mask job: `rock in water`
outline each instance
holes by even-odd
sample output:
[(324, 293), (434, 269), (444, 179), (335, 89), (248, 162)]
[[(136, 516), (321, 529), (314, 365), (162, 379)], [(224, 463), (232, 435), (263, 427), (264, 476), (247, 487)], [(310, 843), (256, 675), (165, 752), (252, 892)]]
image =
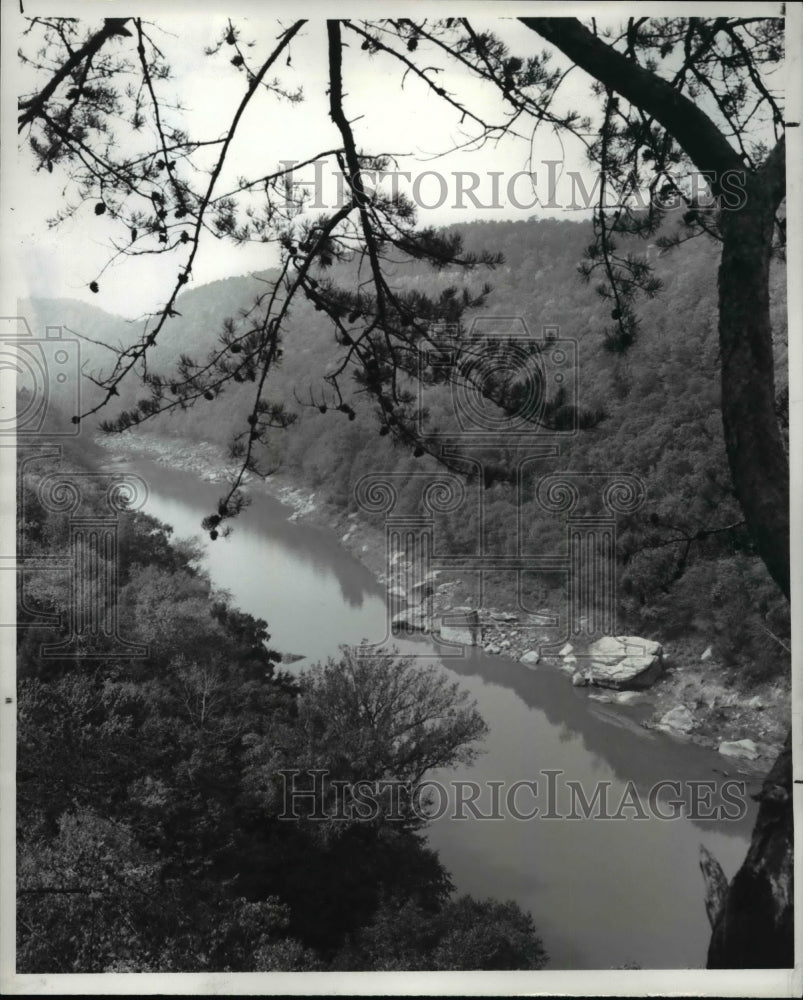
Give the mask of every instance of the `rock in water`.
[(478, 645), (480, 640), (479, 630), (477, 626), (478, 614), (470, 608), (462, 606), (443, 612), (442, 623), (444, 618), (448, 618), (449, 624), (441, 624), (439, 628), (439, 636), (444, 642), (459, 643), (470, 646)]
[(647, 688), (656, 681), (662, 672), (661, 646), (657, 641), (631, 636), (610, 637), (606, 636), (589, 645), (589, 655), (591, 659), (592, 684), (617, 689)]
[(408, 594), (408, 601), (412, 604), (420, 604), (427, 598), (433, 596), (435, 592), (435, 588), (434, 583), (430, 580), (424, 580), (412, 586)]
[(644, 696), (635, 691), (630, 690), (626, 690), (617, 693), (613, 698), (617, 704), (624, 705), (630, 705), (637, 704), (643, 700)]
[(721, 742), (718, 748), (718, 752), (726, 756), (751, 760), (755, 760), (758, 755), (756, 744), (750, 739), (743, 739), (735, 741), (725, 741)]
[(439, 632), (439, 638), (445, 642), (453, 643), (457, 643), (470, 646), (474, 645), (473, 636), (470, 630), (466, 627), (441, 625)]
[(678, 705), (666, 713), (661, 719), (657, 728), (670, 732), (688, 733), (695, 727), (695, 720), (690, 710), (685, 705)]
[(414, 631), (419, 631), (426, 632), (430, 631), (430, 620), (424, 609), (420, 607), (412, 607), (404, 610), (395, 615), (392, 620), (392, 629), (394, 633), (400, 633)]
[(531, 650), (524, 653), (520, 658), (520, 662), (528, 666), (534, 666), (538, 664), (540, 660), (540, 653), (536, 650)]

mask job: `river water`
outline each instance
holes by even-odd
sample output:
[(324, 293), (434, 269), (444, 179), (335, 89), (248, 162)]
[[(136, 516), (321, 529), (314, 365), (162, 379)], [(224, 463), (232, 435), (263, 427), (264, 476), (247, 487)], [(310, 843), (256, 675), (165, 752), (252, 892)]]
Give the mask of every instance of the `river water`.
[[(449, 659), (446, 669), (473, 695), (490, 729), (482, 757), (472, 766), (437, 777), (480, 781), (484, 790), (473, 808), (498, 819), (475, 818), (467, 807), (457, 819), (451, 809), (430, 824), (427, 835), (453, 877), (458, 892), (515, 901), (532, 912), (554, 969), (608, 968), (636, 962), (643, 968), (703, 967), (709, 932), (698, 860), (699, 844), (706, 844), (731, 878), (745, 855), (756, 807), (749, 797), (746, 815), (739, 820), (636, 819), (637, 809), (622, 809), (622, 819), (515, 819), (505, 797), (515, 782), (538, 781), (538, 794), (521, 785), (512, 805), (525, 815), (536, 804), (546, 811), (546, 771), (559, 769), (557, 813), (569, 812), (565, 780), (579, 781), (589, 799), (597, 782), (608, 782), (608, 812), (616, 814), (628, 782), (633, 782), (644, 808), (650, 788), (660, 781), (720, 781), (724, 771), (737, 778), (732, 762), (715, 753), (642, 728), (631, 711), (594, 702), (549, 665), (530, 669), (514, 661), (473, 649), (463, 659)], [(260, 495), (235, 523), (232, 537), (211, 542), (200, 532), (200, 519), (212, 510), (222, 489), (181, 471), (144, 461), (135, 463), (150, 487), (147, 511), (175, 528), (175, 536), (202, 539), (206, 566), (216, 587), (229, 591), (236, 606), (268, 621), (272, 649), (306, 656), (293, 670), (336, 653), (340, 644), (385, 639), (386, 614), (382, 588), (330, 531), (287, 520), (292, 511), (270, 497)], [(500, 809), (492, 810), (490, 782), (501, 782)], [(402, 644), (405, 652), (428, 653), (432, 648), (421, 642)], [(757, 786), (748, 780), (747, 795)]]

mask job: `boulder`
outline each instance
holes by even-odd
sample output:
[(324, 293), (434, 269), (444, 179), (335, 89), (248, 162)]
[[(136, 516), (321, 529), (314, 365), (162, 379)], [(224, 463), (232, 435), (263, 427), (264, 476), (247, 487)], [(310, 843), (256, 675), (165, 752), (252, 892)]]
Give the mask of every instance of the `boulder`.
[(755, 743), (750, 739), (743, 739), (735, 741), (725, 741), (721, 742), (718, 748), (719, 753), (726, 756), (751, 760), (755, 760), (758, 756), (758, 751)]
[(690, 710), (685, 705), (678, 705), (673, 708), (663, 715), (657, 727), (670, 732), (688, 733), (695, 727), (695, 720)]
[(408, 599), (411, 603), (420, 603), (428, 597), (434, 595), (435, 591), (434, 582), (428, 579), (413, 585), (410, 589)]
[(700, 659), (704, 662), (710, 660), (713, 655), (713, 651), (711, 646), (708, 646), (701, 655)]
[(539, 652), (536, 650), (529, 650), (520, 657), (520, 662), (528, 666), (534, 666), (538, 664), (541, 658)]
[(441, 624), (438, 632), (440, 639), (446, 642), (455, 643), (471, 646), (475, 645), (474, 637), (471, 631), (467, 626), (461, 625), (454, 626)]
[(401, 631), (430, 631), (431, 624), (429, 617), (421, 607), (410, 607), (400, 612), (393, 617), (392, 622), (392, 627), (394, 632)]
[(606, 636), (589, 645), (592, 682), (599, 686), (617, 689), (638, 689), (648, 687), (656, 681), (662, 672), (661, 645), (655, 641), (633, 636), (610, 637)]
[(484, 651), (489, 654), (494, 655), (498, 654), (502, 651), (500, 645), (493, 643), (489, 643), (484, 647)]
[(765, 706), (760, 697), (757, 695), (749, 699), (746, 703), (746, 707), (753, 710), (763, 710)]
[(586, 686), (590, 683), (589, 678), (580, 671), (575, 671), (572, 677), (572, 685), (576, 687), (582, 687)]
[(562, 657), (566, 657), (573, 653), (574, 648), (571, 644), (567, 643), (560, 651), (558, 655)]
[[(440, 626), (438, 630), (440, 637), (443, 641), (462, 644), (472, 646), (480, 644), (480, 630), (477, 623), (478, 617), (475, 611), (467, 606), (459, 606), (443, 612)], [(443, 618), (448, 618), (449, 624), (443, 624)]]

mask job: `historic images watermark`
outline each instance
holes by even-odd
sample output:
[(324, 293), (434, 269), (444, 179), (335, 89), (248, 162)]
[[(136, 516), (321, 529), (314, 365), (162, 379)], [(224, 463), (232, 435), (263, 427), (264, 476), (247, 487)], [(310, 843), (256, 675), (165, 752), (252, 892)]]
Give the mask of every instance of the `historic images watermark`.
[[(58, 641), (40, 645), (41, 658), (123, 659), (147, 657), (149, 647), (126, 639), (120, 633), (118, 607), (119, 521), (122, 515), (141, 509), (147, 500), (148, 487), (141, 476), (121, 470), (97, 472), (64, 468), (64, 449), (59, 440), (79, 435), (81, 359), (80, 342), (65, 335), (63, 327), (47, 327), (44, 337), (36, 337), (23, 317), (0, 317), (0, 377), (5, 399), (17, 401), (0, 415), (0, 447), (16, 447), (18, 461), (17, 538), (16, 553), (0, 553), (0, 568), (14, 571), (18, 579), (18, 611), (15, 621), (0, 623), (18, 628), (51, 628), (62, 633)], [(28, 538), (24, 527), (34, 506), (65, 518), (65, 544), (59, 553), (40, 551)], [(66, 607), (60, 611), (48, 610), (30, 596), (30, 578), (34, 575), (67, 580)], [(55, 407), (61, 416), (49, 420)]]
[[(639, 477), (625, 472), (544, 472), (545, 463), (559, 464), (564, 443), (579, 433), (579, 349), (576, 340), (563, 336), (558, 326), (548, 324), (536, 337), (520, 315), (477, 318), (463, 335), (440, 331), (437, 350), (424, 347), (420, 350), (419, 413), (426, 413), (424, 372), (440, 364), (450, 373), (447, 383), (452, 412), (451, 429), (442, 433), (421, 423), (417, 431), (450, 460), (457, 459), (474, 472), (472, 489), (458, 474), (445, 471), (365, 474), (354, 486), (356, 507), (368, 515), (384, 515), (388, 619), (381, 647), (394, 637), (423, 634), (432, 638), (435, 652), (417, 654), (441, 658), (463, 656), (466, 645), (478, 645), (484, 626), (500, 628), (499, 620), (485, 621), (480, 612), (489, 575), (507, 574), (513, 579), (517, 600), (514, 628), (532, 633), (530, 647), (547, 656), (570, 642), (582, 657), (584, 646), (601, 635), (616, 635), (616, 518), (635, 511), (645, 502), (646, 490)], [(517, 522), (515, 543), (504, 551), (491, 551), (486, 544), (486, 489), (489, 473), (496, 474), (500, 454), (504, 454)], [(526, 545), (522, 511), (528, 502), (543, 515), (563, 518), (565, 543), (562, 552), (539, 552)], [(478, 580), (476, 607), (456, 609), (435, 617), (434, 600), (437, 577), (441, 574), (472, 575)], [(564, 614), (546, 614), (527, 597), (527, 581), (543, 573), (563, 579), (566, 597)], [(474, 551), (465, 555), (446, 550), (438, 535), (438, 517), (465, 518), (477, 526)], [(409, 500), (413, 489), (420, 495), (417, 509), (411, 513)]]
[(597, 781), (590, 787), (570, 777), (562, 769), (542, 769), (535, 776), (511, 782), (492, 780), (424, 780), (413, 782), (390, 780), (352, 782), (332, 777), (327, 769), (285, 769), (278, 772), (282, 780), (282, 808), (278, 819), (349, 822), (428, 822), (445, 818), (456, 821), (605, 820), (611, 821), (646, 820), (740, 821), (747, 813), (746, 782), (735, 779), (680, 781), (666, 778), (641, 791), (632, 779), (620, 786), (610, 781)]
[[(357, 188), (368, 201), (378, 197), (396, 199), (402, 194), (418, 209), (435, 210), (444, 208), (476, 212), (514, 209), (519, 211), (546, 210), (586, 211), (595, 208), (616, 208), (623, 201), (609, 179), (603, 192), (601, 175), (566, 168), (563, 160), (545, 159), (534, 163), (531, 170), (503, 171), (436, 170), (360, 169)], [(633, 192), (629, 196), (635, 210), (645, 209), (653, 202), (666, 211), (692, 205), (698, 209), (739, 210), (746, 202), (746, 173), (740, 170), (730, 170), (715, 178), (712, 173), (690, 170), (677, 185)], [(354, 188), (348, 182), (349, 178), (324, 158), (310, 161), (282, 160), (274, 177), (283, 178), (289, 206), (292, 192), (297, 200), (300, 191), (306, 210), (340, 210), (354, 197)], [(715, 196), (711, 189), (716, 178), (718, 192)]]

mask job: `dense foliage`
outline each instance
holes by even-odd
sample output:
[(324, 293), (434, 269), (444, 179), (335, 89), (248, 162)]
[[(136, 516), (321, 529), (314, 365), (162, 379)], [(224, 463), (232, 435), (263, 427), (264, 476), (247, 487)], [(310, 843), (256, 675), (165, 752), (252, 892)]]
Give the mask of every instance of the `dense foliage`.
[[(356, 651), (295, 678), (277, 668), (265, 622), (238, 611), (212, 589), (191, 545), (173, 543), (170, 528), (139, 512), (120, 515), (119, 604), (121, 634), (150, 648), (144, 660), (105, 657), (62, 659), (41, 657), (41, 644), (57, 641), (58, 631), (33, 624), (42, 611), (68, 617), (68, 573), (26, 572), (20, 611), (18, 687), (18, 970), (25, 973), (131, 971), (538, 968), (546, 959), (530, 917), (513, 904), (453, 897), (450, 877), (424, 839), (419, 814), (392, 815), (382, 802), (370, 822), (334, 812), (323, 788), (314, 809), (287, 816), (286, 773), (320, 769), (351, 786), (357, 782), (413, 781), (428, 769), (471, 759), (486, 728), (472, 703), (434, 671), (423, 671), (391, 654), (367, 664)], [(27, 557), (67, 555), (66, 515), (46, 511), (40, 501), (39, 484), (50, 463), (27, 463), (21, 481), (21, 547)], [(84, 477), (84, 513), (102, 513), (102, 494)], [(67, 455), (65, 467), (78, 470), (76, 454)]]
[[(623, 627), (667, 639), (696, 633), (747, 679), (785, 674), (788, 670), (789, 612), (756, 554), (736, 501), (724, 449), (719, 403), (714, 263), (705, 244), (692, 242), (678, 256), (650, 246), (654, 268), (674, 306), (667, 312), (660, 301), (644, 304), (640, 339), (624, 356), (607, 350), (599, 333), (608, 316), (600, 298), (576, 280), (576, 268), (592, 232), (589, 224), (534, 220), (468, 225), (457, 227), (468, 250), (485, 245), (502, 254), (505, 262), (493, 271), (493, 291), (486, 305), (463, 320), (501, 322), (520, 316), (529, 337), (541, 342), (544, 326), (558, 327), (558, 336), (577, 345), (576, 377), (579, 433), (549, 436), (555, 425), (534, 424), (532, 442), (560, 441), (560, 457), (536, 463), (534, 472), (632, 472), (646, 484), (646, 503), (619, 523), (618, 616)], [(299, 301), (292, 314), (281, 365), (268, 381), (268, 399), (299, 415), (290, 428), (274, 431), (259, 459), (266, 468), (281, 468), (343, 508), (355, 509), (354, 486), (363, 474), (389, 472), (402, 477), (401, 511), (419, 510), (420, 488), (409, 473), (439, 468), (435, 460), (384, 436), (373, 404), (356, 378), (348, 402), (354, 416), (319, 404), (320, 377), (339, 356), (324, 319), (309, 305)], [(464, 508), (439, 522), (439, 546), (450, 552), (474, 552), (482, 530), (489, 551), (513, 552), (520, 509), (524, 552), (559, 552), (565, 533), (561, 517), (546, 514), (533, 499), (531, 477), (520, 505), (509, 477), (516, 454), (512, 446), (483, 451), (484, 482), (471, 484)], [(258, 279), (232, 278), (186, 292), (180, 299), (182, 316), (175, 319), (165, 357), (211, 345), (223, 321), (238, 322), (239, 313), (259, 291)], [(153, 425), (154, 432), (228, 445), (250, 403), (245, 390), (232, 385), (209, 406), (210, 420), (198, 420), (198, 410), (179, 412)], [(30, 306), (34, 326), (61, 323), (78, 333), (110, 343), (125, 343), (137, 334), (138, 326), (70, 301), (39, 301)], [(461, 437), (451, 385), (426, 389), (427, 424), (472, 447), (470, 437)], [(786, 323), (782, 273), (774, 275), (773, 315), (780, 417), (786, 413)], [(430, 294), (449, 281), (458, 293), (465, 279), (459, 273), (436, 275), (414, 263), (398, 270), (398, 285)], [(541, 574), (525, 577), (524, 602), (531, 608), (562, 600), (559, 580)], [(83, 342), (86, 370), (104, 365), (107, 351)], [(501, 574), (492, 584), (494, 599), (515, 600), (512, 581)], [(475, 499), (483, 491), (486, 514), (481, 528)], [(555, 387), (546, 385), (547, 403), (557, 412)], [(591, 487), (583, 502), (599, 504), (599, 492)], [(121, 406), (130, 405), (134, 397), (122, 395)]]

